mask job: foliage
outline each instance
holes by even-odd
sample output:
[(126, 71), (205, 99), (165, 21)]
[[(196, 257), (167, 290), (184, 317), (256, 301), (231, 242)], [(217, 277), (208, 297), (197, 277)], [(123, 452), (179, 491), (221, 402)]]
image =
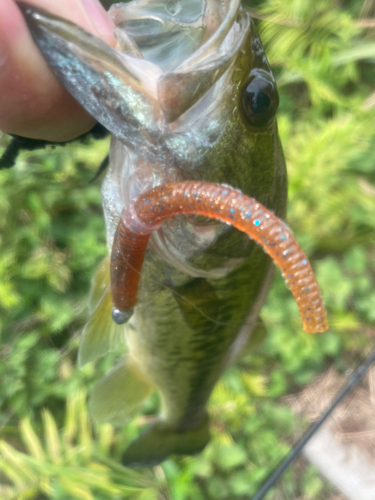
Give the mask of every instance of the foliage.
[[(327, 334), (315, 337), (302, 333), (296, 306), (278, 275), (261, 315), (269, 333), (263, 342), (251, 346), (216, 386), (210, 406), (214, 439), (198, 457), (169, 460), (154, 472), (132, 473), (116, 463), (127, 443), (138, 434), (140, 426), (157, 410), (157, 398), (152, 398), (145, 409), (145, 415), (119, 433), (106, 426), (90, 431), (81, 395), (113, 362), (113, 357), (79, 371), (75, 366), (78, 336), (85, 319), (85, 298), (93, 271), (106, 250), (98, 184), (88, 184), (109, 147), (107, 140), (71, 148), (23, 153), (14, 169), (0, 173), (0, 330), (1, 334), (0, 393), (0, 490), (3, 498), (40, 499), (172, 498), (176, 500), (248, 499), (290, 448), (296, 430), (304, 427), (280, 401), (281, 396), (297, 391), (333, 361), (340, 371), (354, 366), (374, 336), (375, 311), (374, 172), (375, 155), (374, 112), (375, 34), (360, 18), (373, 2), (312, 0), (260, 0), (251, 4), (266, 51), (277, 76), (280, 94), (279, 129), (289, 169), (289, 223), (314, 264), (324, 296), (331, 328)], [(268, 499), (287, 498), (330, 499), (330, 491), (313, 469), (301, 464), (288, 471)], [(171, 492), (165, 487), (164, 474)]]
[(87, 414), (85, 393), (78, 393), (67, 399), (67, 407), (64, 427), (59, 429), (53, 416), (48, 410), (44, 410), (42, 415), (43, 425), (43, 444), (27, 417), (22, 419), (19, 426), (19, 433), (26, 449), (26, 454), (20, 451), (6, 441), (0, 440), (0, 469), (10, 484), (0, 484), (3, 500), (39, 498), (42, 493), (43, 498), (89, 500), (108, 500), (126, 498), (137, 500), (156, 500), (165, 498), (162, 492), (166, 488), (163, 473), (159, 470), (159, 478), (151, 474), (142, 474), (129, 470), (108, 458), (114, 439), (114, 431), (110, 425), (104, 425), (97, 428), (94, 437)]

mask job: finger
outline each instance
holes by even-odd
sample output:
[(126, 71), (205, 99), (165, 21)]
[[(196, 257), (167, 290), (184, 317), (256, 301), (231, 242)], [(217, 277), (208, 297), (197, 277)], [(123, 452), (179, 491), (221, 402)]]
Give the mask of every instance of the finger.
[[(0, 0), (0, 129), (17, 135), (54, 141), (63, 141), (71, 139), (89, 130), (96, 123), (67, 92), (52, 73), (31, 38), (21, 13), (14, 0)], [(31, 4), (44, 9), (74, 22), (112, 46), (116, 43), (112, 33), (113, 26), (98, 0), (65, 0), (59, 3), (52, 0), (27, 0)]]

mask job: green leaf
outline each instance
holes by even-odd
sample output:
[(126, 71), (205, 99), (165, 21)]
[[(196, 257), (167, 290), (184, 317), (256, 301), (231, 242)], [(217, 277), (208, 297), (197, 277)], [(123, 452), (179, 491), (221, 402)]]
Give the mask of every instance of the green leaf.
[(44, 410), (43, 415), (45, 435), (45, 439), (48, 455), (52, 462), (56, 464), (60, 464), (62, 460), (61, 455), (60, 442), (59, 438), (59, 434), (56, 423), (52, 415), (48, 410)]
[(61, 483), (67, 494), (69, 494), (69, 498), (80, 500), (95, 500), (94, 496), (86, 486), (78, 484), (66, 478), (62, 478)]
[(235, 444), (229, 447), (221, 447), (219, 455), (217, 459), (217, 463), (220, 468), (224, 470), (230, 470), (242, 465), (247, 462), (247, 455), (245, 450), (240, 446)]
[(35, 432), (31, 425), (28, 416), (21, 421), (20, 428), (22, 438), (30, 454), (35, 458), (41, 461), (45, 460), (45, 457), (41, 442)]

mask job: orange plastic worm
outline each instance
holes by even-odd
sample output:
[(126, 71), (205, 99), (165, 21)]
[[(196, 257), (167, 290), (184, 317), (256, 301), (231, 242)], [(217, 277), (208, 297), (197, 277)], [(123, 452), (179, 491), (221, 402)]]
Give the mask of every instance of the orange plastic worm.
[(287, 226), (271, 212), (255, 200), (228, 186), (204, 182), (186, 181), (165, 184), (152, 189), (140, 196), (132, 207), (124, 209), (116, 231), (112, 250), (111, 265), (111, 284), (113, 299), (113, 320), (120, 324), (128, 320), (137, 301), (137, 293), (141, 270), (148, 241), (152, 231), (158, 228), (164, 220), (179, 214), (196, 214), (213, 218), (234, 226), (262, 246), (280, 268), (295, 298), (302, 318), (304, 330), (308, 333), (322, 332), (328, 329), (324, 306), (316, 280), (307, 258)]

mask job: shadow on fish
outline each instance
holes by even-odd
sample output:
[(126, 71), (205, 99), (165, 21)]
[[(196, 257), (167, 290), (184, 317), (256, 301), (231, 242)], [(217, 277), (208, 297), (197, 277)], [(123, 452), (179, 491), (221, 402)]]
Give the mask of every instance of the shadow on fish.
[[(225, 206), (222, 195), (208, 199), (208, 211), (198, 211), (201, 200), (194, 189), (188, 193), (192, 198), (183, 212), (178, 201), (170, 216), (149, 230), (142, 257), (135, 237), (127, 235), (132, 254), (126, 258), (118, 234), (119, 221), (126, 224), (125, 211), (141, 233), (148, 220), (148, 210), (155, 215), (156, 205), (147, 206), (146, 192), (165, 184), (200, 186), (200, 182), (220, 184), (221, 194), (227, 184), (254, 200), (268, 209), (267, 215), (284, 218), (287, 194), (286, 170), (275, 119), (278, 97), (275, 81), (253, 22), (237, 0), (184, 0), (169, 2), (158, 0), (134, 0), (126, 4), (116, 3), (109, 10), (118, 43), (116, 50), (70, 22), (24, 3), (19, 3), (34, 40), (57, 77), (80, 104), (112, 133), (109, 170), (103, 182), (102, 193), (109, 251), (116, 263), (111, 266), (109, 256), (101, 263), (93, 279), (89, 302), (90, 318), (83, 331), (78, 364), (83, 366), (126, 343), (129, 354), (95, 386), (90, 403), (91, 414), (97, 421), (122, 426), (135, 417), (150, 394), (158, 389), (161, 400), (161, 414), (125, 451), (122, 460), (125, 466), (152, 466), (174, 454), (187, 455), (199, 453), (209, 441), (209, 425), (206, 405), (214, 386), (226, 367), (250, 339), (272, 279), (273, 265), (268, 254), (283, 252), (282, 224), (272, 234), (278, 238), (267, 240), (261, 232), (258, 243), (231, 225), (231, 210), (242, 210), (237, 217), (261, 228), (266, 224), (253, 216), (246, 207), (228, 198)], [(296, 257), (284, 271), (305, 291), (306, 258)], [(132, 309), (121, 308), (121, 301), (128, 292), (137, 298)], [(110, 281), (120, 308), (112, 321), (113, 300)], [(321, 299), (314, 296), (301, 313), (309, 321), (308, 308)], [(121, 270), (117, 260), (119, 251), (130, 275)], [(165, 208), (161, 192), (157, 207), (158, 214)], [(136, 210), (143, 198), (142, 218)], [(228, 217), (216, 217), (224, 210), (228, 210)], [(118, 295), (118, 281), (125, 283)], [(135, 285), (128, 276), (138, 277)]]

